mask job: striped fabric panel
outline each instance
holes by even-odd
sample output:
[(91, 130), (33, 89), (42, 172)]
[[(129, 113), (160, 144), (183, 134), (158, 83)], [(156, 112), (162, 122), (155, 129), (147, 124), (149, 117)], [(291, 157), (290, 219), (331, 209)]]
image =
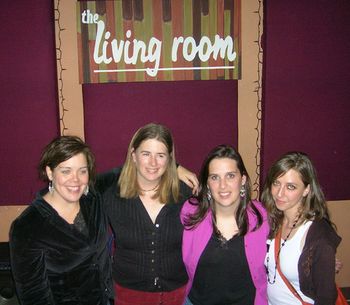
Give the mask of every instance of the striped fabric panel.
[[(241, 0), (113, 0), (115, 1), (82, 1), (77, 3), (77, 36), (80, 68), (79, 73), (80, 83), (128, 82), (190, 80), (240, 79), (241, 42), (240, 37), (241, 28), (240, 24)], [(207, 61), (202, 61), (197, 53), (192, 60), (186, 60), (183, 56), (184, 51), (188, 56), (194, 52), (193, 43), (198, 46), (202, 40), (203, 51), (200, 52), (206, 55), (208, 44), (214, 44), (216, 35), (223, 39), (227, 36), (231, 36), (234, 42), (234, 50), (237, 55), (235, 60), (231, 62), (226, 58), (213, 58), (212, 53)], [(93, 57), (96, 41), (97, 25), (92, 23), (86, 24), (81, 24), (81, 14), (89, 10), (90, 15), (98, 14), (98, 19), (104, 22), (105, 27), (101, 37), (98, 54), (102, 59), (107, 59), (112, 62), (95, 64)], [(156, 59), (154, 53), (156, 46), (150, 47), (149, 42), (152, 37), (161, 43), (161, 57)], [(189, 43), (184, 47), (184, 41), (180, 42), (176, 54), (176, 60), (172, 60), (173, 42), (178, 36)], [(146, 70), (155, 68), (156, 61), (159, 61), (159, 69), (156, 75), (149, 75)], [(113, 58), (113, 49), (121, 48), (122, 52), (120, 59)], [(137, 51), (140, 43), (145, 47), (144, 51)], [(125, 58), (137, 60), (136, 62), (126, 63)], [(144, 63), (140, 58), (143, 52), (146, 58)]]

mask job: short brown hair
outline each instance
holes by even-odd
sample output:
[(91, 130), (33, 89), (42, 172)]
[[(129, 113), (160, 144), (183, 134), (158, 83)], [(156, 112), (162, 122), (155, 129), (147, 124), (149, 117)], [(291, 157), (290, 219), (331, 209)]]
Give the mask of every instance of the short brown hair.
[(59, 164), (67, 160), (80, 153), (84, 154), (86, 158), (89, 175), (89, 184), (93, 183), (95, 176), (95, 158), (88, 145), (82, 141), (82, 139), (76, 136), (60, 136), (51, 141), (44, 149), (42, 153), (38, 168), (40, 178), (47, 183), (49, 180), (46, 171), (47, 166), (53, 171)]

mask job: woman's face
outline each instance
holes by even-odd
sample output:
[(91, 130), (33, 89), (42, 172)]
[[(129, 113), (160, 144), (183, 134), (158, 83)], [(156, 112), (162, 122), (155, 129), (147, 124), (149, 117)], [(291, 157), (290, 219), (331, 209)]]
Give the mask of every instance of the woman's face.
[(132, 158), (135, 163), (137, 171), (137, 180), (141, 187), (154, 186), (160, 182), (162, 176), (166, 170), (168, 165), (169, 159), (169, 155), (167, 147), (161, 142), (156, 139), (149, 139), (142, 142), (140, 146), (134, 151), (132, 153)]
[(49, 180), (51, 180), (54, 187), (54, 191), (52, 194), (54, 200), (58, 200), (65, 203), (74, 203), (78, 202), (83, 193), (87, 186), (89, 181), (89, 175), (86, 157), (82, 152), (76, 155), (65, 161), (60, 163), (57, 167), (52, 170), (47, 166), (46, 171)]
[(207, 183), (211, 193), (212, 197), (217, 208), (236, 208), (240, 201), (240, 192), (241, 186), (245, 184), (246, 180), (246, 176), (242, 176), (237, 166), (237, 162), (235, 160), (228, 158), (216, 158), (211, 161), (209, 165), (209, 173)]
[(279, 177), (272, 183), (271, 188), (271, 193), (277, 208), (285, 213), (291, 213), (295, 216), (297, 214), (300, 207), (301, 207), (303, 198), (308, 194), (310, 189), (309, 184), (306, 188), (298, 172), (293, 169), (290, 169), (284, 174)]

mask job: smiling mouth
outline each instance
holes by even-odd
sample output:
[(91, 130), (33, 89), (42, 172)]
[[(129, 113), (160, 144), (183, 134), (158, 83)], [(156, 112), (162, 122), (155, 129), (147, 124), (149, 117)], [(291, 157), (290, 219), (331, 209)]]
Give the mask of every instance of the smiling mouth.
[(80, 186), (76, 186), (72, 187), (67, 187), (68, 189), (69, 190), (73, 192), (76, 192), (80, 190)]
[(153, 174), (158, 172), (158, 169), (146, 169), (148, 173)]
[(219, 195), (222, 197), (228, 197), (230, 194), (230, 192), (219, 192)]

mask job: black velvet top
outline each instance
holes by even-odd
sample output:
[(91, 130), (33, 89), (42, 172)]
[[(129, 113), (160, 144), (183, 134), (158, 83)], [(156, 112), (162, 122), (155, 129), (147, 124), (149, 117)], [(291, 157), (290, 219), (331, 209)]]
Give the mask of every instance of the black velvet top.
[(108, 242), (108, 227), (106, 217), (102, 210), (101, 201), (101, 196), (94, 195), (90, 192), (87, 196), (83, 195), (80, 201), (80, 211), (84, 219), (83, 223), (80, 222), (79, 229), (74, 225), (68, 223), (40, 196), (13, 222), (10, 232), (10, 249), (12, 270), (19, 300), (22, 305), (106, 305), (109, 299), (113, 298), (113, 290), (110, 265)]
[[(113, 258), (113, 278), (115, 282), (124, 287), (131, 289), (150, 292), (163, 291), (170, 291), (186, 285), (188, 277), (183, 263), (181, 250), (183, 229), (179, 215), (183, 202), (190, 196), (191, 190), (182, 183), (180, 188), (181, 198), (180, 202), (174, 203), (175, 202), (165, 204), (158, 215), (154, 224), (139, 197), (131, 199), (124, 199), (119, 196), (119, 190), (117, 183), (119, 176), (117, 169), (112, 175), (106, 176), (104, 181), (100, 178), (97, 184), (100, 190), (104, 192), (104, 198), (105, 210), (108, 216), (115, 238), (115, 250)], [(103, 185), (113, 185), (106, 190), (103, 190)], [(110, 184), (112, 176), (114, 176), (114, 182)]]

